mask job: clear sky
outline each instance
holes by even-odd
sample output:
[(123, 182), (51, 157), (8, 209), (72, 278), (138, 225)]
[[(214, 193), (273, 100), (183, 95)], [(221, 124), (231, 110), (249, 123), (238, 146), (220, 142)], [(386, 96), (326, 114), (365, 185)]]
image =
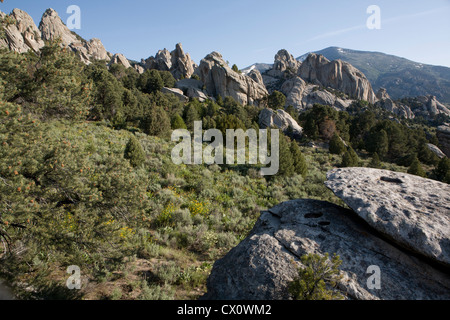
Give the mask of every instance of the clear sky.
[[(176, 43), (181, 42), (185, 51), (190, 53), (197, 65), (202, 58), (212, 51), (218, 51), (231, 63), (243, 68), (257, 62), (272, 63), (275, 55), (279, 49), (286, 49), (296, 57), (308, 52), (335, 46), (358, 50), (377, 51), (399, 56), (422, 63), (450, 66), (450, 0), (397, 0), (393, 1), (377, 0), (326, 0), (318, 1), (296, 0), (229, 0), (225, 1), (209, 0), (120, 0), (5, 0), (0, 6), (1, 11), (8, 13), (16, 7), (28, 12), (38, 25), (44, 10), (50, 7), (57, 11), (65, 23), (70, 15), (66, 12), (69, 5), (78, 5), (81, 9), (81, 29), (75, 31), (85, 39), (100, 38), (108, 51), (115, 53), (122, 53), (130, 59), (138, 60), (155, 55), (158, 50), (165, 48), (173, 51)], [(366, 9), (371, 5), (377, 5), (381, 10), (381, 30), (369, 30), (365, 24), (370, 15)]]

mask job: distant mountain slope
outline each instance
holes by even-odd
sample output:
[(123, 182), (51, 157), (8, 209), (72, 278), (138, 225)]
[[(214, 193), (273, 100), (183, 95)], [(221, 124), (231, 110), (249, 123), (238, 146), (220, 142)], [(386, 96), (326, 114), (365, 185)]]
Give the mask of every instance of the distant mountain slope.
[(241, 71), (243, 74), (247, 74), (251, 71), (256, 69), (257, 70), (262, 73), (272, 68), (273, 66), (273, 64), (260, 63), (256, 63), (246, 68), (241, 70)]
[[(450, 68), (446, 67), (428, 65), (415, 62), (399, 57), (378, 52), (370, 52), (353, 50), (334, 47), (330, 47), (314, 53), (323, 54), (328, 60), (335, 60), (340, 59), (351, 64), (363, 72), (372, 84), (375, 91), (382, 87), (386, 88), (390, 96), (394, 99), (398, 99), (406, 97), (425, 95), (431, 95), (436, 96), (439, 101), (450, 104)], [(303, 61), (309, 55), (306, 54), (296, 59)]]

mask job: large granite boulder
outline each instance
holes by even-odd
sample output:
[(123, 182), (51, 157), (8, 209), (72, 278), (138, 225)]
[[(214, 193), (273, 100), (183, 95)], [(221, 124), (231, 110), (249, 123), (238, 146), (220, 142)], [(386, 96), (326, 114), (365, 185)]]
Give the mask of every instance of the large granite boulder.
[(429, 143), (427, 143), (427, 148), (432, 152), (439, 158), (441, 159), (446, 157), (445, 153), (437, 146)]
[(180, 42), (176, 46), (175, 50), (171, 52), (171, 62), (172, 66), (170, 70), (175, 79), (182, 79), (189, 78), (193, 75), (194, 71), (194, 64), (189, 54), (185, 53)]
[[(343, 276), (338, 288), (348, 299), (367, 300), (379, 299), (394, 300), (450, 299), (450, 279), (447, 273), (443, 272), (386, 241), (353, 212), (330, 203), (313, 200), (297, 200), (283, 203), (263, 213), (249, 236), (223, 258), (215, 263), (207, 283), (208, 292), (202, 299), (221, 300), (283, 300), (291, 299), (287, 289), (289, 283), (297, 276), (296, 269), (302, 256), (309, 253), (324, 255), (326, 253), (339, 255), (342, 261), (341, 269)], [(377, 266), (380, 271), (381, 290), (370, 286), (370, 266)]]
[(292, 118), (290, 114), (285, 111), (280, 109), (276, 111), (271, 109), (265, 108), (260, 112), (259, 119), (259, 125), (262, 129), (267, 128), (275, 127), (285, 132), (290, 132), (295, 135), (301, 135), (303, 132), (303, 128)]
[(416, 98), (422, 105), (422, 107), (414, 112), (421, 114), (427, 118), (432, 118), (440, 114), (450, 117), (450, 109), (441, 103), (437, 100), (436, 96), (420, 96)]
[(229, 96), (233, 98), (242, 105), (257, 105), (259, 101), (268, 95), (268, 93), (264, 85), (258, 83), (248, 76), (232, 70), (224, 60), (219, 52), (213, 52), (204, 58), (195, 72), (200, 78), (206, 87), (206, 91), (209, 96), (216, 97), (220, 96), (225, 97)]
[(175, 88), (169, 88), (165, 87), (163, 88), (162, 88), (161, 92), (168, 94), (172, 94), (176, 96), (180, 101), (184, 103), (189, 101), (189, 97), (185, 96), (182, 90)]
[(192, 75), (196, 66), (192, 60), (189, 54), (185, 53), (182, 47), (181, 43), (178, 43), (174, 51), (170, 52), (167, 49), (159, 50), (155, 56), (142, 61), (145, 69), (154, 69), (162, 71), (170, 71), (175, 79), (189, 79)]
[(436, 181), (408, 174), (376, 169), (362, 168), (343, 168), (331, 171), (328, 175), (328, 180), (325, 184), (330, 189), (372, 227), (399, 245), (409, 250), (450, 268), (450, 185)]
[(119, 64), (123, 66), (128, 69), (129, 68), (131, 68), (131, 65), (128, 59), (122, 54), (115, 54), (111, 59), (110, 63), (109, 63), (110, 65), (115, 64)]
[(100, 60), (109, 61), (114, 57), (108, 52), (107, 52), (101, 41), (98, 39), (94, 38), (89, 41), (82, 40), (71, 43), (68, 47), (79, 56), (84, 63), (89, 64), (94, 60)]
[(340, 60), (331, 61), (331, 62), (321, 55), (311, 53), (301, 65), (298, 71), (298, 75), (305, 81), (325, 87), (329, 87), (333, 89), (338, 90), (346, 94), (355, 99), (365, 100), (371, 103), (375, 103), (377, 100), (376, 96), (369, 81), (363, 73), (348, 63)]
[(307, 109), (312, 108), (314, 104), (319, 104), (331, 106), (339, 110), (344, 110), (350, 106), (353, 100), (341, 98), (330, 92), (325, 89), (320, 89), (317, 85), (309, 84), (304, 81), (300, 77), (296, 76), (284, 82), (280, 90), (286, 95), (286, 106), (292, 106), (301, 111)]
[(378, 100), (376, 104), (378, 106), (392, 113), (404, 118), (408, 119), (412, 119), (416, 118), (414, 113), (409, 106), (406, 105), (398, 102), (394, 102), (391, 98), (387, 92), (388, 91), (384, 88), (380, 88), (376, 96)]
[[(44, 46), (44, 42), (41, 38), (41, 33), (30, 16), (25, 12), (19, 9), (14, 9), (9, 17), (14, 23), (8, 25), (4, 28), (5, 34), (5, 38), (0, 40), (0, 47), (4, 47), (16, 52), (21, 53), (29, 51), (30, 49), (36, 52), (40, 50)], [(7, 18), (6, 14), (0, 12), (0, 18)]]
[(299, 68), (302, 62), (297, 61), (287, 50), (283, 49), (279, 50), (275, 57), (274, 62), (273, 68), (267, 72), (269, 76), (281, 78), (287, 72), (293, 75), (297, 74)]
[(39, 27), (40, 32), (41, 30), (43, 40), (47, 41), (54, 40), (58, 38), (61, 40), (61, 44), (66, 47), (75, 42), (79, 41), (75, 34), (64, 24), (56, 11), (50, 8), (46, 10), (42, 17)]
[(281, 92), (286, 95), (286, 106), (292, 106), (301, 111), (304, 107), (303, 102), (302, 103), (304, 97), (307, 93), (307, 86), (306, 82), (299, 77), (295, 77), (284, 82), (281, 88)]
[(203, 84), (201, 81), (194, 79), (183, 79), (176, 82), (176, 88), (181, 89), (186, 97), (193, 99), (197, 99), (201, 102), (203, 102), (209, 99), (207, 95), (203, 90)]
[(159, 50), (155, 56), (156, 57), (150, 57), (147, 59), (143, 61), (144, 67), (146, 69), (156, 69), (162, 71), (169, 71), (172, 66), (172, 60), (171, 53), (166, 49), (162, 49), (164, 50)]
[(261, 74), (259, 70), (255, 69), (253, 69), (246, 74), (251, 78), (257, 83), (263, 86), (264, 86), (264, 82)]

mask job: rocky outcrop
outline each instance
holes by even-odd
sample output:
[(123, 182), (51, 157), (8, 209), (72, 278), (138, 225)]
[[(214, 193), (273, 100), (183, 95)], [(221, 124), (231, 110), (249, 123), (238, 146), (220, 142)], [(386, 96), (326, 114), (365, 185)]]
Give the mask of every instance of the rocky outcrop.
[(99, 60), (110, 61), (113, 56), (108, 52), (106, 50), (101, 41), (96, 38), (94, 38), (89, 41), (77, 41), (70, 44), (69, 48), (77, 54), (81, 59), (84, 63), (89, 64), (94, 60)]
[(247, 73), (247, 75), (251, 78), (257, 83), (260, 85), (264, 86), (264, 82), (261, 73), (256, 69), (254, 69)]
[(11, 23), (4, 28), (6, 39), (0, 39), (0, 47), (4, 47), (19, 53), (23, 53), (32, 50), (37, 52), (44, 46), (44, 42), (41, 38), (41, 32), (36, 26), (32, 18), (25, 12), (19, 9), (14, 9), (12, 13), (8, 16), (0, 11), (0, 18), (8, 18)]
[(285, 50), (280, 50), (275, 57), (273, 68), (265, 72), (262, 76), (264, 83), (270, 92), (277, 90), (282, 92), (287, 96), (286, 106), (292, 106), (300, 111), (311, 107), (316, 103), (330, 106), (340, 110), (344, 110), (351, 105), (355, 99), (363, 99), (373, 103), (376, 99), (375, 95), (369, 82), (362, 73), (348, 64), (341, 61), (329, 61), (321, 55), (312, 54), (302, 63), (293, 58), (294, 57)]
[(205, 57), (201, 62), (199, 67), (196, 69), (196, 73), (204, 84), (208, 95), (215, 97), (219, 96), (224, 97), (230, 96), (243, 105), (257, 105), (259, 101), (269, 94), (263, 85), (259, 84), (251, 78), (247, 76), (232, 70), (223, 59), (221, 53), (213, 52)]
[(71, 44), (79, 41), (76, 35), (64, 24), (56, 11), (50, 8), (46, 10), (42, 17), (39, 28), (42, 34), (42, 39), (48, 41), (53, 40), (60, 39), (63, 46), (67, 47)]
[(297, 76), (284, 82), (280, 90), (286, 95), (286, 106), (292, 106), (301, 111), (313, 107), (314, 104), (319, 104), (332, 106), (339, 110), (344, 110), (352, 104), (353, 100), (339, 98), (334, 94), (324, 89), (320, 89), (317, 85), (309, 84), (299, 77)]
[(156, 57), (149, 57), (147, 60), (143, 61), (145, 70), (146, 69), (156, 69), (162, 71), (169, 71), (172, 66), (172, 60), (170, 52), (166, 49), (162, 49), (164, 50), (159, 50), (155, 56)]
[(422, 104), (422, 106), (414, 109), (414, 113), (422, 115), (427, 118), (431, 118), (437, 115), (442, 114), (450, 117), (450, 109), (438, 101), (437, 102), (436, 96), (420, 96), (415, 99), (418, 101)]
[(428, 149), (434, 153), (437, 157), (441, 159), (445, 157), (446, 157), (445, 153), (438, 147), (435, 145), (429, 143), (425, 144), (427, 145)]
[(331, 171), (328, 175), (328, 180), (325, 184), (330, 189), (372, 227), (396, 243), (411, 251), (415, 252), (444, 265), (450, 268), (450, 185), (436, 181), (412, 175), (384, 170), (361, 168), (345, 168)]
[(87, 55), (90, 59), (97, 60), (110, 60), (113, 56), (108, 52), (106, 50), (100, 39), (96, 38), (94, 38), (89, 41), (85, 43), (84, 47), (86, 48)]
[(261, 128), (268, 128), (275, 127), (285, 132), (289, 132), (295, 135), (301, 135), (303, 131), (303, 128), (299, 126), (297, 122), (290, 116), (290, 114), (283, 110), (279, 110), (275, 111), (271, 109), (265, 109), (261, 110), (259, 117), (259, 124)]
[[(450, 280), (448, 275), (387, 242), (351, 211), (329, 203), (313, 200), (296, 200), (280, 204), (272, 209), (263, 212), (249, 236), (223, 258), (215, 263), (207, 283), (208, 292), (202, 299), (219, 300), (283, 300), (291, 299), (287, 289), (290, 281), (294, 279), (300, 258), (305, 254), (312, 253), (323, 255), (326, 253), (339, 255), (342, 261), (341, 270), (344, 277), (337, 288), (349, 299), (366, 300), (378, 299), (393, 300), (450, 299)], [(368, 271), (369, 266), (377, 266), (381, 273), (381, 289), (372, 289), (368, 287), (369, 277), (373, 274)]]
[(274, 62), (273, 68), (267, 72), (270, 76), (274, 77), (278, 77), (280, 78), (284, 76), (287, 71), (291, 75), (296, 75), (301, 64), (301, 63), (294, 58), (287, 50), (283, 49), (276, 54)]
[(184, 80), (179, 80), (176, 84), (176, 88), (181, 89), (186, 97), (193, 99), (197, 99), (201, 102), (203, 102), (209, 99), (207, 95), (203, 90), (203, 84), (201, 81), (193, 79), (182, 79)]
[(178, 43), (175, 50), (171, 52), (172, 66), (170, 70), (175, 79), (179, 79), (190, 78), (194, 72), (194, 64), (189, 54), (185, 54), (182, 47), (181, 43)]
[(126, 69), (131, 68), (131, 65), (127, 58), (122, 54), (115, 54), (111, 59), (110, 64), (118, 64), (123, 65)]
[(194, 72), (195, 64), (192, 60), (189, 54), (186, 54), (183, 49), (181, 43), (178, 43), (174, 51), (170, 52), (167, 49), (159, 50), (155, 57), (151, 57), (147, 59), (142, 62), (145, 69), (154, 69), (162, 71), (170, 71), (175, 78), (176, 79), (187, 79), (191, 77)]
[(438, 115), (450, 116), (450, 109), (446, 106), (438, 101), (435, 96), (422, 96), (406, 98), (399, 101), (392, 100), (385, 88), (381, 88), (377, 94), (377, 101), (376, 105), (398, 116), (409, 119), (414, 119), (417, 115), (429, 120), (433, 120)]
[[(78, 36), (67, 27), (63, 22), (56, 11), (52, 9), (47, 9), (43, 15), (38, 29), (31, 17), (25, 12), (15, 8), (9, 17), (14, 22), (5, 28), (6, 39), (0, 40), (0, 47), (6, 47), (16, 52), (23, 53), (32, 50), (37, 52), (45, 45), (45, 41), (49, 41), (59, 39), (61, 40), (61, 45), (70, 49), (77, 54), (84, 63), (88, 64), (95, 60), (102, 60), (109, 61), (113, 55), (107, 52), (100, 40), (95, 38), (87, 41)], [(3, 13), (2, 17), (7, 17)]]
[(377, 100), (370, 83), (363, 73), (348, 63), (339, 60), (331, 61), (331, 62), (321, 55), (311, 53), (301, 65), (299, 69), (298, 74), (302, 79), (308, 82), (319, 85), (326, 88), (329, 87), (342, 92), (354, 99), (364, 100), (374, 104)]
[(164, 87), (161, 91), (164, 93), (168, 94), (172, 94), (176, 96), (180, 101), (184, 103), (189, 101), (188, 97), (184, 95), (183, 91), (179, 89), (175, 88), (169, 88)]
[(307, 86), (306, 82), (299, 77), (295, 77), (291, 79), (286, 81), (285, 81), (281, 88), (281, 92), (286, 95), (286, 105), (295, 107), (298, 111), (304, 108), (303, 102), (303, 98), (306, 94), (307, 91), (312, 91)]
[(382, 108), (398, 116), (408, 119), (414, 119), (415, 115), (410, 108), (410, 107), (404, 104), (398, 102), (394, 102), (390, 97), (385, 88), (380, 88), (376, 95), (378, 100), (380, 100), (375, 104)]
[(437, 133), (436, 133), (439, 143), (442, 148), (442, 151), (447, 155), (445, 156), (450, 157), (450, 125), (446, 124), (446, 125), (439, 126), (437, 129)]

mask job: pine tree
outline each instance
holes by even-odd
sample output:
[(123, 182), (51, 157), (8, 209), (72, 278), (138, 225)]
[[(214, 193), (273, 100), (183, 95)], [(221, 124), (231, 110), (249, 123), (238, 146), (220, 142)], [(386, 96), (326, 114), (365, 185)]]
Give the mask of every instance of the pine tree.
[(40, 59), (37, 65), (38, 69), (35, 73), (35, 84), (37, 89), (35, 95), (39, 108), (45, 115), (59, 118), (82, 119), (87, 116), (91, 97), (92, 83), (84, 75), (83, 70), (85, 66), (73, 53), (68, 52), (66, 48), (61, 48), (58, 40), (47, 44), (40, 52)]
[(343, 154), (346, 150), (346, 148), (342, 140), (339, 136), (339, 135), (335, 133), (330, 141), (329, 145), (329, 149), (330, 153), (339, 155)]
[(305, 158), (300, 149), (300, 148), (295, 140), (291, 142), (291, 153), (293, 158), (294, 166), (294, 172), (301, 175), (305, 178), (307, 176), (308, 172), (308, 166)]
[(138, 139), (134, 136), (132, 136), (129, 140), (126, 146), (124, 154), (125, 159), (126, 159), (130, 160), (130, 164), (134, 167), (138, 167), (142, 165), (145, 161), (145, 153)]
[(407, 172), (410, 174), (417, 175), (417, 176), (426, 177), (426, 172), (424, 171), (418, 158), (415, 156), (413, 161)]

